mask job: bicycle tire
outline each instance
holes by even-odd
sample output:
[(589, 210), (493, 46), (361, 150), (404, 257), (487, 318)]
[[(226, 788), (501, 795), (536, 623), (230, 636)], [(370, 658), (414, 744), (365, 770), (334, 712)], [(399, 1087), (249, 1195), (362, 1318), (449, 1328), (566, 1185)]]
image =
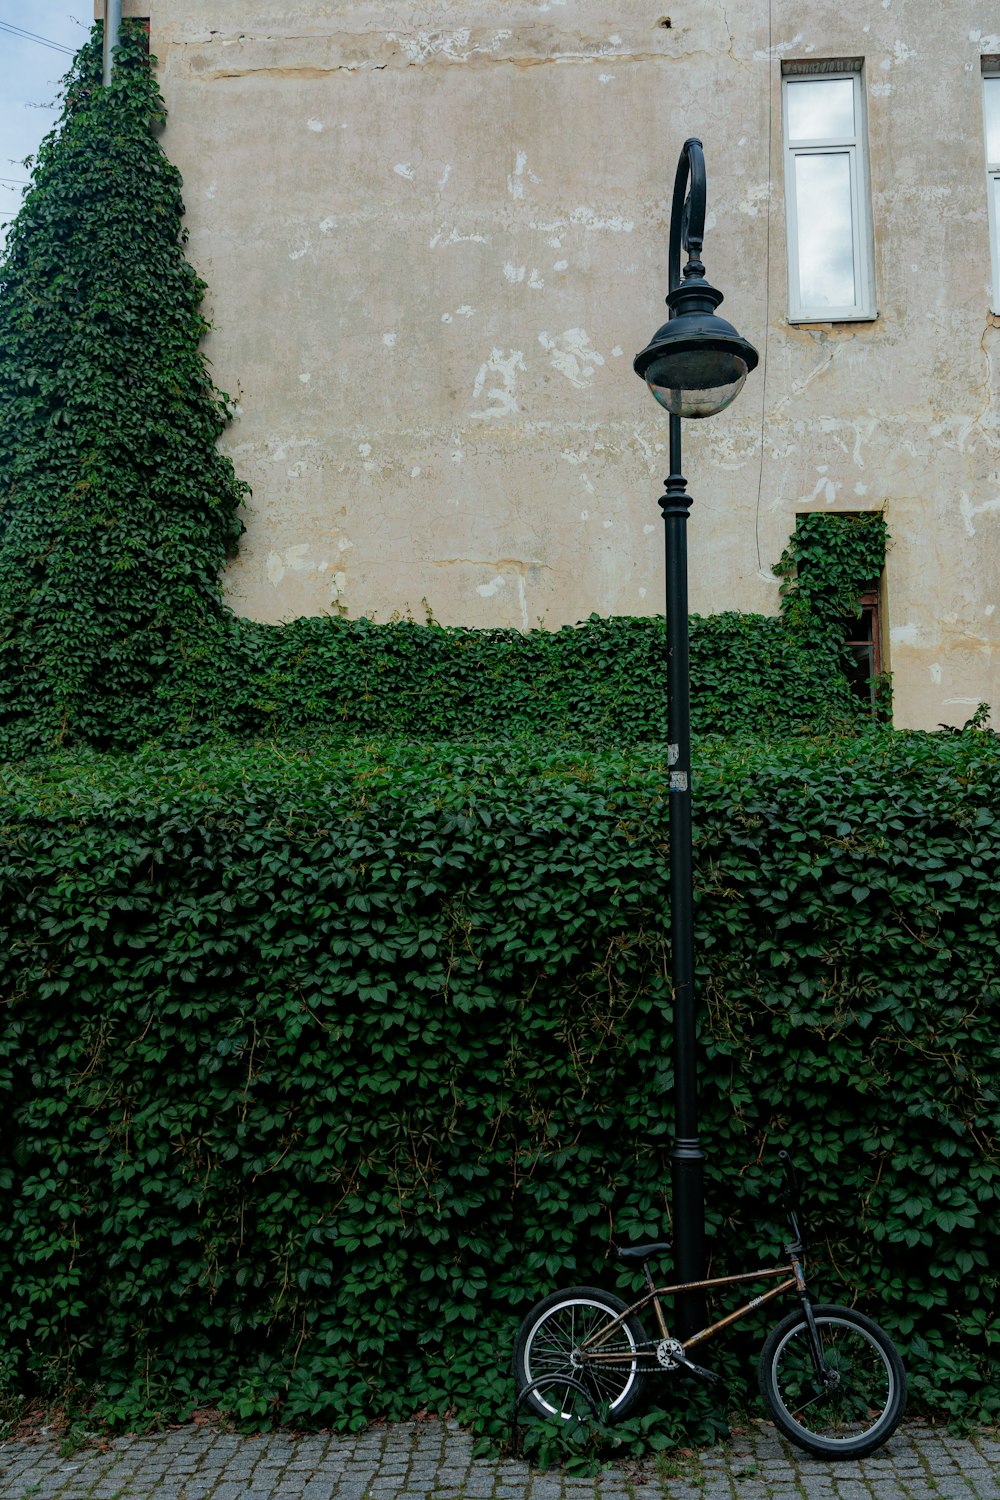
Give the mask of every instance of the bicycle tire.
[(795, 1444), (816, 1457), (858, 1459), (880, 1448), (900, 1425), (906, 1406), (906, 1375), (900, 1356), (886, 1333), (874, 1321), (850, 1308), (818, 1304), (813, 1310), (827, 1368), (835, 1378), (828, 1384), (817, 1379), (805, 1314), (800, 1311), (790, 1314), (770, 1332), (761, 1352), (758, 1371), (760, 1391), (765, 1407), (779, 1430)]
[(512, 1368), (518, 1396), (536, 1381), (545, 1380), (544, 1386), (529, 1392), (524, 1403), (536, 1416), (574, 1420), (593, 1415), (590, 1405), (573, 1386), (559, 1387), (558, 1376), (583, 1385), (593, 1399), (599, 1415), (611, 1424), (622, 1420), (635, 1408), (643, 1392), (644, 1378), (636, 1351), (649, 1342), (638, 1316), (630, 1315), (601, 1343), (601, 1352), (620, 1354), (621, 1364), (589, 1362), (573, 1355), (580, 1342), (627, 1311), (627, 1304), (614, 1295), (592, 1287), (575, 1287), (553, 1293), (536, 1304), (523, 1319), (515, 1345)]

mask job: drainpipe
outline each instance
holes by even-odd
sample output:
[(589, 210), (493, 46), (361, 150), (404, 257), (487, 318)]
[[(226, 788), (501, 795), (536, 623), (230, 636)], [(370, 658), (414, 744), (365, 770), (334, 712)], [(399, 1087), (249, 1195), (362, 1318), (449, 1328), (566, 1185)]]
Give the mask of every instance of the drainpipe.
[(122, 0), (105, 0), (105, 16), (103, 62), (103, 83), (106, 87), (112, 82), (112, 54), (118, 43), (122, 17)]

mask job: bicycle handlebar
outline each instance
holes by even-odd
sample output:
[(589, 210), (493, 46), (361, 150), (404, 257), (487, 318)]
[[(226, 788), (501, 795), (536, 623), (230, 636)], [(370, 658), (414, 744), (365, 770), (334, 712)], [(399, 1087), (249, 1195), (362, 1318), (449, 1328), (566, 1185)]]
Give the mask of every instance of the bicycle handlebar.
[(799, 1182), (795, 1166), (790, 1155), (784, 1148), (778, 1151), (778, 1158), (782, 1165), (788, 1190), (794, 1197), (797, 1205), (799, 1194)]
[(797, 1244), (804, 1250), (806, 1249), (806, 1234), (801, 1212), (798, 1175), (790, 1154), (782, 1148), (777, 1154), (784, 1173), (786, 1186), (781, 1195), (786, 1205), (794, 1238)]

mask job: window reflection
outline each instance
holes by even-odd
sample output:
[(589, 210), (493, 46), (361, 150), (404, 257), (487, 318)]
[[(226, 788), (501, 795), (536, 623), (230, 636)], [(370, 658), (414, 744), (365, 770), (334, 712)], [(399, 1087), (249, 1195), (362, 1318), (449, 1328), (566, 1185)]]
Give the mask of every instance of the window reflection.
[(795, 189), (798, 224), (798, 272), (800, 297), (803, 304), (814, 307), (851, 307), (855, 300), (854, 240), (850, 164), (847, 153), (799, 154), (795, 159)]
[(986, 149), (988, 164), (1000, 164), (1000, 77), (984, 77), (984, 97), (986, 128)]
[(787, 87), (788, 139), (792, 142), (844, 139), (852, 139), (855, 133), (854, 104), (854, 84), (850, 78), (837, 79), (789, 80)]

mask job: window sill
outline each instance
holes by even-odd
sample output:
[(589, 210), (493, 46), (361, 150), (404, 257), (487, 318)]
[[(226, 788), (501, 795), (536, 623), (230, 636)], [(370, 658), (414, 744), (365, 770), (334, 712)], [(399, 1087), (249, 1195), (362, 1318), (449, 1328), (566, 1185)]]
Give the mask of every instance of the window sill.
[(842, 314), (831, 317), (825, 317), (814, 314), (788, 315), (787, 322), (795, 327), (828, 327), (844, 324), (873, 323), (878, 321), (879, 315), (876, 311), (854, 314)]

